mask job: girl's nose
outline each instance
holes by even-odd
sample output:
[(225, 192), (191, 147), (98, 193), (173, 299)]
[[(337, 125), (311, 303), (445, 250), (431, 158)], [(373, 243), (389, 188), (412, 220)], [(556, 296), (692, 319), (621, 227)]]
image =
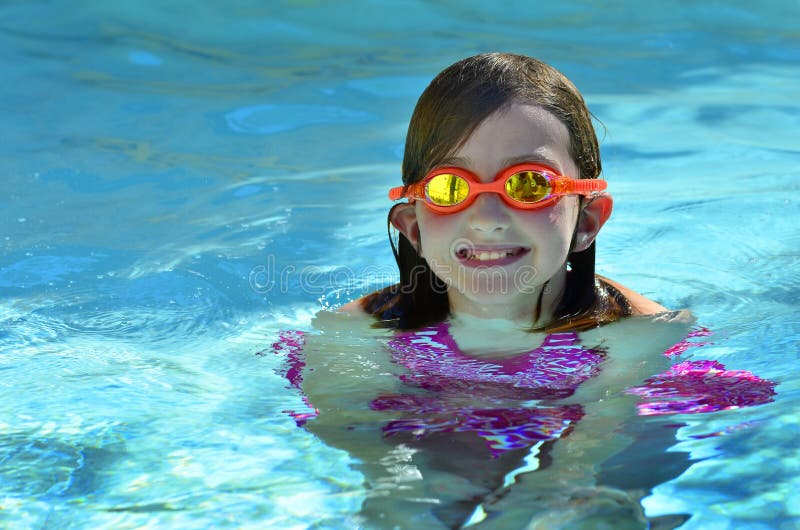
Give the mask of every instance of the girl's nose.
[(511, 218), (508, 211), (508, 207), (496, 193), (484, 193), (477, 197), (474, 203), (468, 208), (469, 220), (470, 225), (474, 230), (482, 232), (493, 232), (502, 231), (508, 228), (510, 224)]

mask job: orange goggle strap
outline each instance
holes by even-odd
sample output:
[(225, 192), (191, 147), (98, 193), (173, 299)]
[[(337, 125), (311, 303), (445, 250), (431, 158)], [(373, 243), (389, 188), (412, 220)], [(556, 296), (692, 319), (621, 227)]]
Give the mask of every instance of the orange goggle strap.
[[(607, 182), (601, 179), (575, 179), (557, 174), (554, 170), (542, 166), (520, 165), (502, 171), (497, 179), (491, 182), (483, 183), (474, 178), (467, 178), (471, 173), (459, 168), (440, 168), (429, 174), (422, 180), (408, 186), (390, 188), (389, 197), (393, 201), (406, 198), (412, 201), (416, 199), (425, 199), (425, 186), (430, 179), (442, 174), (454, 174), (468, 181), (470, 188), (468, 197), (464, 202), (470, 201), (472, 197), (478, 194), (488, 192), (494, 192), (505, 196), (505, 181), (511, 176), (520, 172), (529, 171), (539, 173), (546, 177), (551, 187), (551, 194), (541, 200), (533, 203), (524, 203), (508, 197), (519, 204), (536, 204), (554, 196), (575, 194), (580, 195), (589, 195), (606, 190)], [(463, 203), (458, 203), (457, 205), (447, 206), (436, 205), (440, 208), (453, 208)]]

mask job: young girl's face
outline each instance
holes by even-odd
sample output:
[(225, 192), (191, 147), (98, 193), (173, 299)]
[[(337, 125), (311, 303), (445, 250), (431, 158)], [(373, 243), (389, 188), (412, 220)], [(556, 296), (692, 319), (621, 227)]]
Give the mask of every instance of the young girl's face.
[[(508, 205), (495, 193), (485, 193), (478, 196), (473, 204), (461, 212), (445, 215), (434, 213), (420, 200), (397, 217), (402, 221), (395, 223), (419, 250), (437, 276), (447, 284), (451, 311), (476, 314), (486, 317), (530, 319), (545, 282), (565, 274), (565, 265), (579, 213), (579, 199), (574, 196), (566, 196), (553, 205), (537, 210), (519, 210)], [(579, 178), (578, 169), (569, 153), (570, 138), (566, 126), (548, 111), (538, 106), (515, 103), (490, 116), (478, 126), (460, 149), (441, 165), (462, 167), (472, 172), (484, 182), (491, 182), (502, 169), (523, 162), (542, 163), (569, 177)], [(576, 242), (585, 249), (594, 237), (594, 233), (585, 234), (580, 230)]]

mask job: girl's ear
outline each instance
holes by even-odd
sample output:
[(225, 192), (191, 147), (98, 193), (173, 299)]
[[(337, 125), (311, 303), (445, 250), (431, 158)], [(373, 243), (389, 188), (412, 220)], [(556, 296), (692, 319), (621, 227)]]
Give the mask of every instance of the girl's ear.
[(579, 215), (575, 243), (573, 251), (579, 252), (587, 249), (595, 239), (600, 230), (610, 216), (613, 208), (613, 200), (610, 194), (601, 194), (591, 199), (582, 209)]
[(401, 203), (394, 206), (390, 212), (389, 219), (392, 225), (404, 235), (415, 249), (420, 253), (420, 244), (419, 246), (420, 235), (415, 205), (407, 203)]

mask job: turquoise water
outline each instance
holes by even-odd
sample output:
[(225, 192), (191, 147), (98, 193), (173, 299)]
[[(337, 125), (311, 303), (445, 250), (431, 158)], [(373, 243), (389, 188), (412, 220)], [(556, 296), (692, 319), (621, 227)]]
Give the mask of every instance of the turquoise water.
[(605, 169), (617, 207), (599, 242), (598, 270), (673, 308), (690, 308), (714, 332), (713, 343), (694, 354), (779, 382), (775, 403), (747, 409), (674, 418), (681, 425), (674, 450), (688, 452), (694, 463), (678, 477), (658, 485), (643, 503), (649, 515), (691, 514), (682, 528), (792, 528), (800, 524), (800, 458), (797, 453), (800, 397), (797, 303), (800, 298), (800, 233), (797, 229), (800, 149), (800, 34), (795, 27), (800, 8), (795, 0), (755, 6), (749, 2), (676, 2), (644, 9), (634, 2), (505, 3), (498, 9), (477, 2), (325, 3), (181, 2), (53, 2), (0, 3), (2, 139), (0, 150), (0, 524), (13, 528), (307, 528), (351, 528), (365, 491), (346, 454), (324, 445), (282, 413), (300, 401), (275, 372), (279, 360), (253, 355), (271, 345), (280, 329), (306, 329), (314, 313), (394, 280), (393, 259), (385, 235), (386, 190), (397, 184), (405, 128), (416, 98), (432, 76), (456, 59), (481, 51), (500, 50), (532, 54), (560, 68), (578, 85), (599, 121)]

